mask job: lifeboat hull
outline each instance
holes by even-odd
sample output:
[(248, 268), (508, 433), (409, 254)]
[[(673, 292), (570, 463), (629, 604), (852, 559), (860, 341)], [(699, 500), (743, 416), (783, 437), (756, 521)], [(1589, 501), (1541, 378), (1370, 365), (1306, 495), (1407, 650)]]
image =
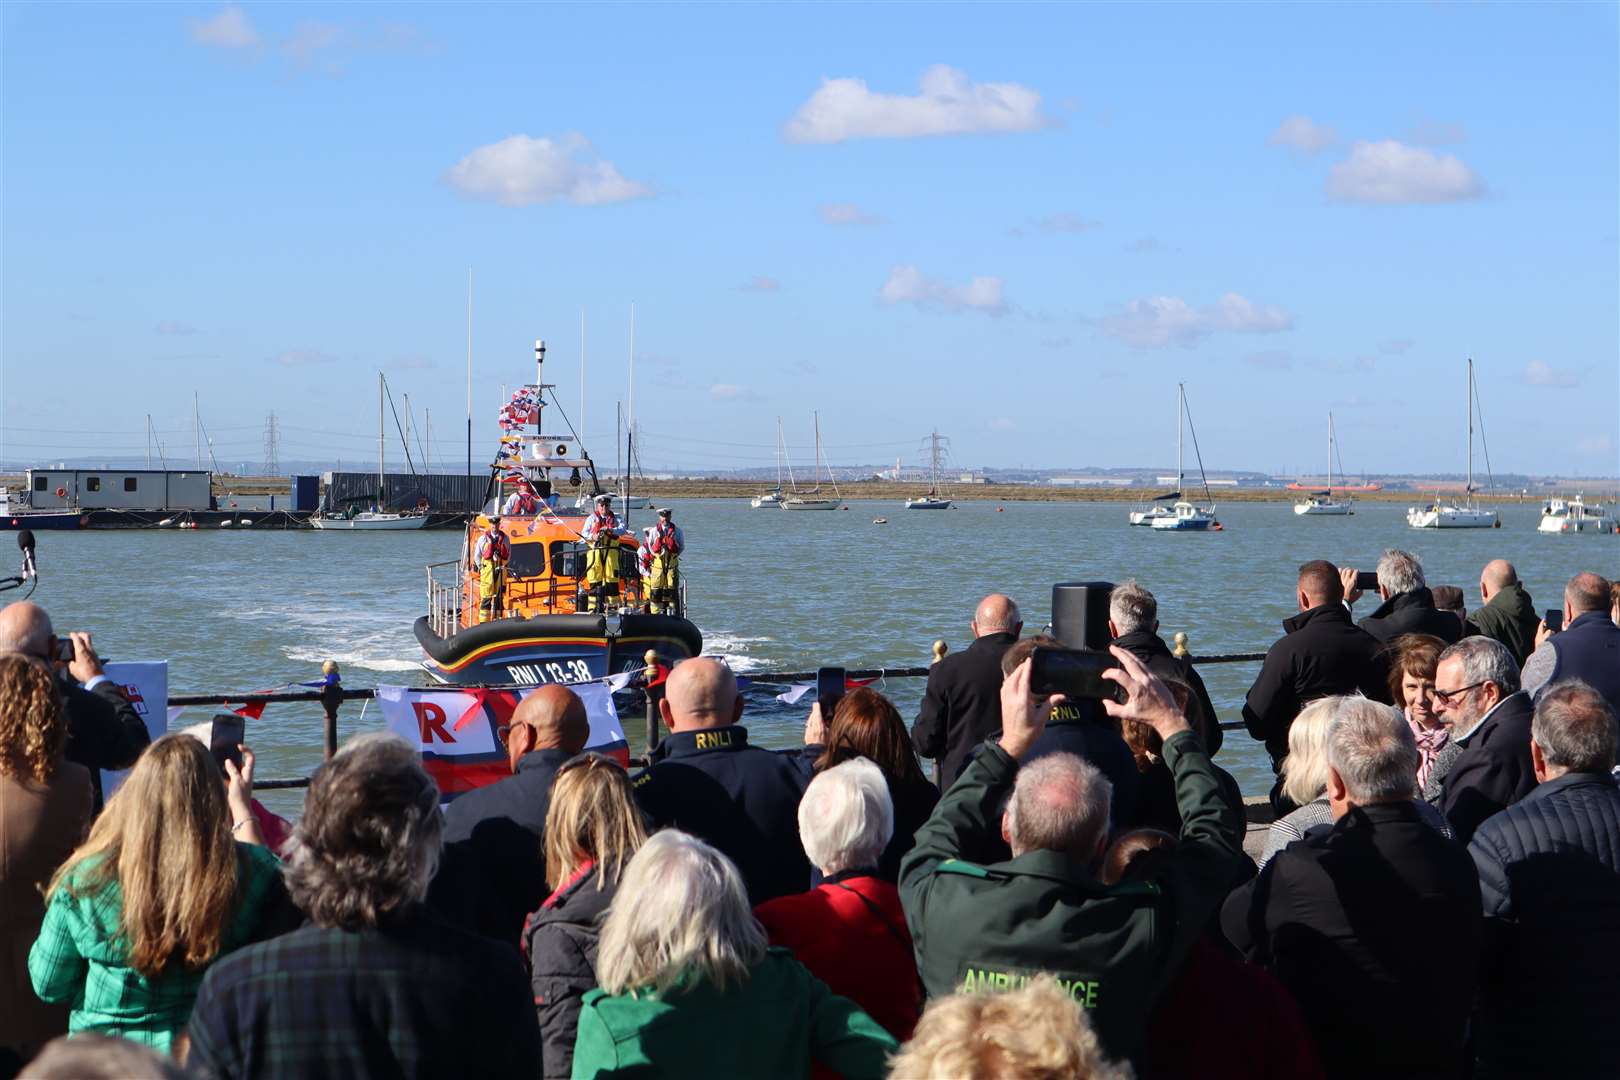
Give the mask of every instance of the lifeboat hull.
[(588, 613), (500, 619), (457, 631), (445, 638), (434, 632), (426, 615), (417, 619), (413, 628), (425, 654), (424, 669), (438, 682), (454, 685), (565, 685), (586, 682), (643, 667), (649, 648), (665, 666), (701, 654), (702, 634), (690, 620), (669, 615), (627, 614), (613, 618)]

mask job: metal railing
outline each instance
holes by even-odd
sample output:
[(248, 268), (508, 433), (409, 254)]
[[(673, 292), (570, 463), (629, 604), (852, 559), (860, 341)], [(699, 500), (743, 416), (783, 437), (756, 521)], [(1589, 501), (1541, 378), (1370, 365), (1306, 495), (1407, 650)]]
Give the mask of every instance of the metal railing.
[[(235, 694), (207, 693), (170, 695), (169, 706), (236, 706), (285, 703), (319, 703), (323, 709), (323, 756), (329, 760), (337, 750), (339, 711), (345, 701), (376, 699), (377, 688), (344, 688), (337, 680), (339, 665), (328, 659), (321, 669), (329, 682), (319, 690)], [(650, 751), (659, 741), (658, 701), (662, 698), (662, 683), (655, 678), (657, 655), (649, 649), (644, 656), (644, 667), (632, 685), (646, 693), (646, 744)], [(932, 666), (948, 654), (948, 645), (941, 639), (932, 643), (931, 665), (894, 668), (851, 668), (844, 671), (847, 679), (927, 678)], [(1263, 661), (1265, 653), (1234, 653), (1191, 656), (1187, 650), (1187, 634), (1178, 632), (1173, 639), (1177, 656), (1191, 660), (1194, 665)], [(817, 671), (752, 672), (744, 676), (751, 683), (775, 685), (815, 682)], [(256, 789), (281, 790), (308, 787), (309, 777), (255, 780)], [(457, 684), (448, 689), (529, 689), (525, 685), (509, 684)], [(1222, 730), (1243, 729), (1242, 722), (1220, 722)], [(632, 759), (632, 764), (645, 764), (645, 759)], [(429, 566), (430, 588), (434, 584)], [(456, 565), (443, 562), (434, 566)]]

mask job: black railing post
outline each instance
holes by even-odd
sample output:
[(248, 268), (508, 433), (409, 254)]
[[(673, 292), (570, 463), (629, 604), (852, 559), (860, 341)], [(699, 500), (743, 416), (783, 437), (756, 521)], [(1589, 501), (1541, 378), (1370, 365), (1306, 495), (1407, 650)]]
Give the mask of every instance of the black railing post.
[(337, 725), (338, 711), (343, 699), (339, 668), (334, 660), (329, 659), (323, 665), (323, 675), (326, 676), (320, 699), (324, 712), (323, 739), (325, 760), (330, 760), (337, 752), (338, 738)]
[(643, 678), (646, 699), (645, 736), (646, 752), (650, 755), (660, 741), (659, 731), (660, 717), (659, 703), (664, 695), (664, 686), (661, 682), (654, 685), (657, 675), (657, 653), (650, 648), (644, 655), (645, 668)]

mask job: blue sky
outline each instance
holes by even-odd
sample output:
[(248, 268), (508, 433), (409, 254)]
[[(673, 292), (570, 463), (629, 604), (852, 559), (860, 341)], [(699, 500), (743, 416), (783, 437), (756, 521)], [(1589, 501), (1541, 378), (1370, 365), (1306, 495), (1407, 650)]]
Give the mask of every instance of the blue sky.
[(1461, 471), (1464, 359), (1474, 355), (1496, 470), (1613, 475), (1620, 470), (1620, 103), (1615, 5), (656, 6), (12, 5), (3, 6), (3, 423), (6, 460), (143, 451), (148, 412), (172, 455), (189, 453), (191, 392), (197, 391), (222, 466), (259, 460), (266, 413), (281, 417), (283, 458), (374, 456), (376, 370), (433, 414), (436, 460), (463, 456), (467, 269), (475, 272), (475, 452), (489, 454), (501, 386), (529, 378), (532, 339), (546, 337), (566, 408), (577, 412), (580, 309), (589, 318), (589, 437), (609, 459), (614, 400), (624, 396), (629, 304), (637, 304), (637, 409), (650, 465), (770, 465), (778, 414), (794, 447), (806, 445), (815, 408), (834, 462), (918, 460), (919, 439), (933, 426), (952, 437), (958, 465), (1170, 464), (1175, 382), (1186, 381), (1206, 463), (1215, 468), (1320, 468), (1330, 407), (1349, 471)]

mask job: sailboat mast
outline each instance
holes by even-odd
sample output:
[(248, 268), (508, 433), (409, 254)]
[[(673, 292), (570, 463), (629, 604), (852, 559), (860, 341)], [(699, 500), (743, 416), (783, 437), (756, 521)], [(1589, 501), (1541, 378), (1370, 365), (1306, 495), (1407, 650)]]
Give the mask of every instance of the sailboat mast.
[(581, 312), (580, 333), (581, 343), (580, 366), (580, 416), (578, 432), (579, 439), (582, 444), (585, 437), (586, 427), (586, 315), (585, 310), (582, 306)]
[(1467, 477), (1466, 494), (1471, 503), (1473, 495), (1472, 473), (1473, 393), (1473, 374), (1471, 356), (1467, 362), (1467, 393), (1465, 401), (1465, 405), (1467, 412)]
[(1329, 417), (1329, 425), (1328, 496), (1331, 501), (1333, 488), (1334, 423), (1331, 411)]
[(469, 267), (468, 276), (467, 318), (466, 369), (466, 471), (468, 476), (472, 476), (472, 365), (473, 331), (472, 327), (473, 309), (473, 271)]
[(1176, 424), (1177, 428), (1177, 490), (1179, 493), (1183, 486), (1183, 421), (1184, 399), (1184, 384), (1178, 384), (1178, 399)]
[(385, 500), (385, 449), (384, 426), (384, 399), (385, 393), (383, 375), (379, 371), (379, 405), (378, 409), (379, 421), (378, 451), (379, 455), (379, 482), (378, 509), (382, 511)]

